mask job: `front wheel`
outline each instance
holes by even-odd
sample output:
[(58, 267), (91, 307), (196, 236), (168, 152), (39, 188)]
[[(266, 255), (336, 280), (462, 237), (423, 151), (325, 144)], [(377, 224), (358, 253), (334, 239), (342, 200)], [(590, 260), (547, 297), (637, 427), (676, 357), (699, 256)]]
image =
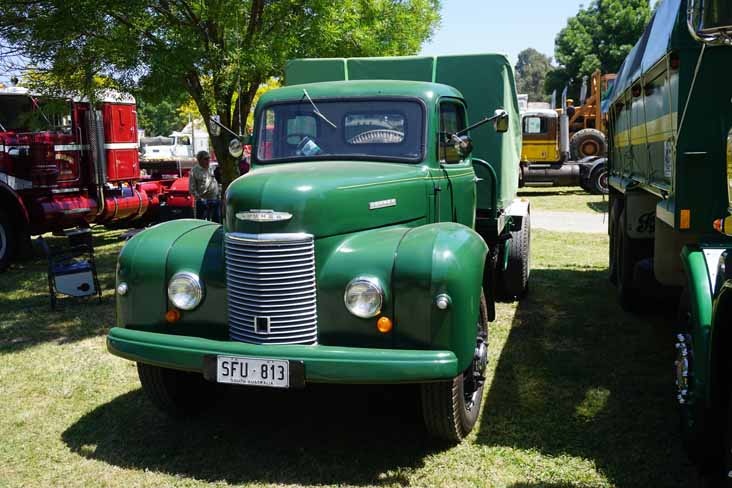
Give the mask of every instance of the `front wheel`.
[(603, 166), (600, 166), (593, 171), (590, 176), (589, 187), (591, 193), (599, 195), (605, 195), (609, 194), (609, 174), (607, 168)]
[(459, 442), (467, 436), (476, 424), (479, 414), (483, 396), (487, 358), (488, 323), (487, 318), (487, 304), (484, 296), (481, 292), (479, 317), (477, 327), (476, 344), (473, 361), (470, 366), (461, 374), (449, 381), (421, 384), (422, 409), (425, 425), (429, 433), (434, 437), (453, 443)]
[(173, 417), (185, 417), (197, 414), (215, 404), (216, 384), (206, 381), (201, 374), (181, 371), (154, 366), (142, 363), (137, 363), (138, 374), (143, 390), (148, 398), (159, 410)]

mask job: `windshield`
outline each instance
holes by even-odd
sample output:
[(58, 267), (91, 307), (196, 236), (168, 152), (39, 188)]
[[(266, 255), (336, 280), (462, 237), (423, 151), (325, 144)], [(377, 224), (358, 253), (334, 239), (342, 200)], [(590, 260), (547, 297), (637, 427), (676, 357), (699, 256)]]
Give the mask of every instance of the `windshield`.
[(52, 99), (48, 100), (36, 98), (25, 95), (1, 95), (0, 100), (0, 125), (5, 131), (28, 132), (47, 130), (61, 130), (67, 132), (71, 132), (71, 115), (69, 103), (63, 100)]
[(264, 109), (260, 117), (257, 145), (257, 158), (260, 162), (331, 159), (353, 159), (418, 162), (422, 160), (424, 149), (424, 110), (420, 101), (399, 99), (316, 100), (312, 103), (305, 98), (298, 102), (272, 104)]

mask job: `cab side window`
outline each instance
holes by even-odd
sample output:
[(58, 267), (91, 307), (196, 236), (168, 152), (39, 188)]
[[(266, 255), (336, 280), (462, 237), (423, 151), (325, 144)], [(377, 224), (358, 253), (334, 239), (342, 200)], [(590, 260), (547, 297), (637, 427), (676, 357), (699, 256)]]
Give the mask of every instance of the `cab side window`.
[(453, 141), (450, 140), (450, 135), (458, 132), (466, 127), (465, 114), (464, 108), (461, 104), (454, 102), (443, 102), (440, 106), (440, 120), (438, 154), (438, 158), (441, 163), (456, 163), (461, 161), (462, 159)]
[(542, 134), (547, 132), (547, 119), (539, 117), (533, 116), (528, 116), (523, 118), (523, 134)]

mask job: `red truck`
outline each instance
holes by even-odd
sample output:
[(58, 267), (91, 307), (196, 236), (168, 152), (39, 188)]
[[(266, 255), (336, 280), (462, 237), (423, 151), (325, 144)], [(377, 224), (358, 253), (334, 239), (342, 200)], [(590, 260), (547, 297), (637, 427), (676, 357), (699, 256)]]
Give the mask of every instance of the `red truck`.
[(107, 90), (93, 102), (79, 98), (53, 98), (34, 95), (24, 88), (0, 88), (0, 272), (23, 250), (28, 249), (30, 236), (94, 223), (138, 225), (157, 219), (168, 198), (180, 209), (190, 211), (192, 201), (186, 191), (181, 195), (178, 175), (145, 175), (141, 173), (138, 149), (137, 115), (134, 97)]

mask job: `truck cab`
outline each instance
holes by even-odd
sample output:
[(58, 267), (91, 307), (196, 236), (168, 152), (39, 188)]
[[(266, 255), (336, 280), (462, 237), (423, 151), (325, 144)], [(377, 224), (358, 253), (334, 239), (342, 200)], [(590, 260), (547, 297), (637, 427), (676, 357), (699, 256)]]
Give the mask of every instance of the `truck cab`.
[[(496, 259), (516, 231), (516, 241), (528, 240), (528, 205), (518, 202), (511, 211), (495, 208), (500, 199), (495, 169), (486, 169), (489, 195), (480, 196), (472, 138), (487, 133), (506, 140), (512, 151), (518, 148), (515, 101), (512, 83), (506, 83), (512, 105), (470, 123), (465, 97), (456, 87), (431, 81), (381, 79), (328, 81), (292, 85), (265, 93), (256, 107), (254, 133), (252, 143), (252, 170), (232, 183), (225, 193), (225, 224), (188, 220), (166, 223), (140, 233), (127, 244), (120, 255), (117, 282), (118, 327), (111, 329), (107, 342), (110, 352), (137, 362), (142, 387), (156, 405), (173, 414), (202, 410), (215, 383), (300, 389), (311, 383), (420, 383), (425, 426), (434, 436), (458, 442), (473, 428), (478, 416), (483, 391), (488, 324), (494, 317), (496, 272), (509, 273)], [(487, 196), (493, 209), (485, 215), (478, 211), (478, 201)], [(528, 257), (518, 276), (528, 278)], [(506, 163), (515, 169), (519, 158), (508, 157)]]

